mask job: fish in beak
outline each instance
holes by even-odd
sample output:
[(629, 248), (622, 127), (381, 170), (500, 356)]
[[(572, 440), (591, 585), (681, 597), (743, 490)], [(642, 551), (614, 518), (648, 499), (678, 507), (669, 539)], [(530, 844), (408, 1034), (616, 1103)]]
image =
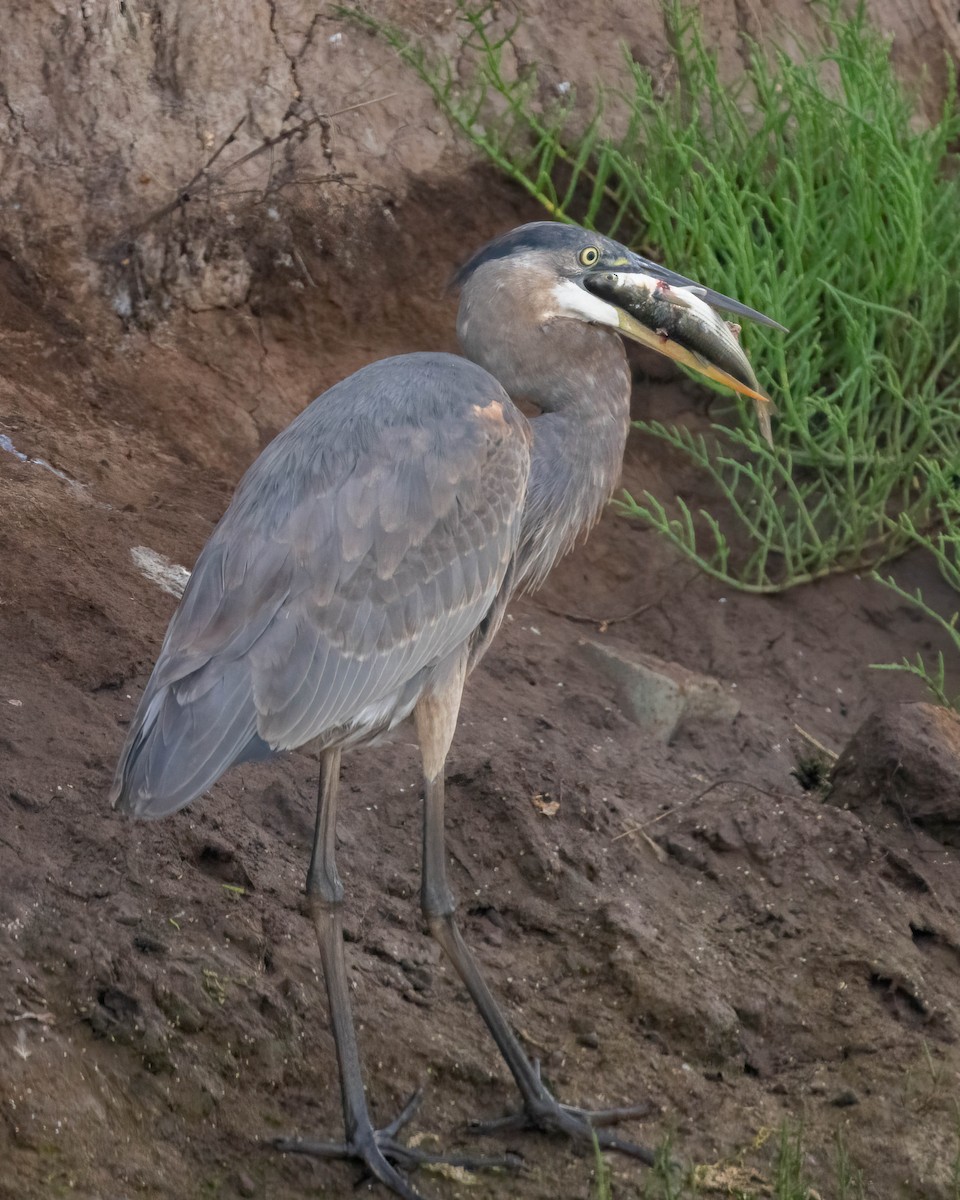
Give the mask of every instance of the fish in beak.
[(602, 270), (586, 276), (582, 284), (592, 293), (617, 308), (620, 314), (620, 330), (626, 337), (646, 345), (695, 371), (748, 397), (754, 401), (762, 436), (772, 446), (771, 412), (775, 411), (772, 401), (760, 388), (753, 370), (738, 340), (739, 326), (727, 322), (703, 297), (711, 293), (697, 285), (681, 286), (643, 273)]

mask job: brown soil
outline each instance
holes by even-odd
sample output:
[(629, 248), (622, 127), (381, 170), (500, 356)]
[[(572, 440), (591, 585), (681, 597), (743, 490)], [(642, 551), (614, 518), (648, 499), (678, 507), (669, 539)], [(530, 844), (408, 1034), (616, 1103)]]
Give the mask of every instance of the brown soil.
[[(277, 1134), (339, 1135), (339, 1092), (312, 927), (300, 908), (317, 768), (309, 752), (231, 772), (209, 795), (167, 822), (134, 825), (111, 814), (104, 799), (116, 755), (175, 602), (136, 571), (129, 551), (143, 545), (189, 565), (250, 458), (312, 395), (365, 361), (403, 348), (451, 347), (453, 309), (442, 282), (464, 248), (533, 213), (487, 178), (467, 176), (458, 189), (421, 187), (401, 223), (373, 212), (352, 236), (345, 224), (331, 259), (310, 265), (318, 285), (294, 308), (264, 285), (243, 308), (177, 315), (151, 335), (115, 332), (95, 339), (48, 304), (38, 284), (7, 259), (0, 263), (2, 433), (73, 480), (0, 451), (0, 1197), (350, 1196), (353, 1167), (283, 1158), (263, 1144)], [(771, 600), (738, 595), (697, 574), (650, 533), (611, 514), (538, 595), (516, 602), (494, 649), (470, 682), (449, 771), (449, 849), (466, 930), (525, 1043), (563, 1098), (593, 1105), (650, 1101), (652, 1114), (629, 1133), (652, 1146), (669, 1136), (684, 1162), (752, 1162), (760, 1172), (745, 1193), (763, 1195), (777, 1129), (787, 1120), (805, 1124), (808, 1172), (833, 1196), (833, 1138), (840, 1132), (871, 1196), (954, 1197), (960, 962), (957, 853), (890, 814), (871, 824), (800, 789), (792, 770), (812, 752), (796, 726), (838, 751), (877, 702), (917, 697), (910, 679), (867, 669), (925, 647), (932, 632), (879, 585), (848, 575)], [(512, 1105), (511, 1085), (462, 989), (421, 929), (418, 911), (418, 766), (409, 730), (391, 744), (351, 756), (345, 774), (341, 864), (348, 890), (351, 982), (374, 1115), (389, 1120), (414, 1087), (427, 1088), (417, 1125), (447, 1146), (471, 1144), (463, 1123)], [(741, 698), (741, 715), (731, 723), (688, 724), (669, 746), (645, 736), (617, 709), (614, 688), (577, 648), (586, 635), (715, 675)], [(593, 1158), (541, 1135), (490, 1139), (523, 1155), (527, 1169), (516, 1178), (420, 1176), (430, 1197), (590, 1196)], [(678, 467), (638, 437), (628, 447), (627, 483), (674, 489)], [(689, 406), (703, 422), (702, 397), (687, 384), (652, 381), (638, 388), (638, 403), (659, 414)], [(898, 563), (897, 577), (948, 611), (952, 598), (924, 561)], [(644, 1195), (645, 1169), (611, 1159), (615, 1196)], [(350, 276), (359, 253), (366, 267), (361, 305)]]

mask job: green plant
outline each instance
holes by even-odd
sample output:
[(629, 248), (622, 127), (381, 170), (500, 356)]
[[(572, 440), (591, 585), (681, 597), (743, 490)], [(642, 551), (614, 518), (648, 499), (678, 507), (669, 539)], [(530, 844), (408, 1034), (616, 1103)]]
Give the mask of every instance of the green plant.
[(862, 1173), (853, 1163), (850, 1158), (843, 1135), (842, 1130), (838, 1129), (835, 1136), (835, 1170), (837, 1182), (837, 1200), (864, 1200), (865, 1193)]
[[(709, 436), (651, 420), (638, 427), (686, 456), (712, 482), (717, 504), (700, 511), (682, 497), (624, 496), (621, 509), (650, 523), (683, 553), (725, 583), (755, 592), (773, 592), (835, 572), (879, 565), (934, 528), (936, 504), (920, 460), (957, 461), (960, 450), (960, 187), (949, 145), (960, 133), (960, 113), (954, 101), (931, 128), (916, 130), (912, 103), (893, 74), (888, 45), (868, 27), (863, 6), (845, 20), (836, 2), (820, 6), (822, 43), (803, 61), (754, 49), (739, 88), (723, 82), (694, 16), (669, 2), (665, 10), (676, 55), (677, 85), (662, 97), (646, 70), (628, 59), (629, 91), (607, 93), (586, 113), (575, 98), (543, 102), (534, 70), (510, 74), (508, 52), (515, 27), (496, 34), (491, 8), (461, 8), (463, 76), (422, 44), (355, 11), (353, 16), (386, 37), (427, 84), (450, 122), (554, 216), (597, 227), (783, 320), (791, 334), (767, 336), (755, 360), (780, 408), (775, 448), (766, 447), (739, 400), (740, 424), (714, 428)], [(616, 107), (622, 132), (613, 136), (606, 117)], [(758, 346), (756, 330), (744, 330), (744, 342)]]
[(804, 1148), (803, 1126), (792, 1127), (786, 1122), (781, 1126), (774, 1165), (774, 1194), (778, 1200), (807, 1200), (813, 1193), (803, 1168)]
[[(679, 1169), (672, 1156), (671, 1141), (668, 1137), (657, 1149), (654, 1163), (645, 1181), (643, 1195), (649, 1200), (681, 1200), (691, 1194), (686, 1188)], [(594, 1158), (595, 1200), (614, 1200), (611, 1170), (608, 1161), (604, 1155), (595, 1133), (593, 1139)]]
[(613, 1195), (612, 1190), (610, 1169), (595, 1133), (592, 1134), (594, 1157), (594, 1172), (596, 1184), (595, 1196), (597, 1200), (612, 1200)]
[(655, 1162), (645, 1182), (643, 1194), (646, 1200), (681, 1200), (695, 1193), (689, 1188), (686, 1173), (681, 1171), (674, 1159), (672, 1138), (668, 1138), (657, 1148)]
[[(917, 528), (909, 514), (901, 513), (897, 523), (909, 540), (933, 553), (944, 579), (960, 593), (960, 461), (951, 466), (941, 462), (924, 460), (919, 464), (928, 477), (928, 487), (934, 491), (940, 531), (931, 535)], [(948, 691), (946, 662), (942, 651), (937, 651), (936, 656), (929, 661), (918, 651), (913, 659), (905, 658), (898, 663), (871, 664), (875, 669), (907, 672), (917, 677), (927, 688), (937, 703), (960, 711), (960, 694), (950, 695)], [(960, 611), (954, 611), (950, 617), (945, 617), (933, 609), (924, 599), (920, 589), (910, 592), (901, 587), (892, 576), (884, 578), (875, 573), (874, 577), (938, 625), (946, 634), (960, 658)]]

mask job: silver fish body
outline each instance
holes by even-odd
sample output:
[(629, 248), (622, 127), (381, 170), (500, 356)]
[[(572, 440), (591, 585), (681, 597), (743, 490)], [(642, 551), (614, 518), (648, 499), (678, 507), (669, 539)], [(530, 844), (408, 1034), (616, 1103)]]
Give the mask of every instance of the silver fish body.
[(761, 390), (753, 369), (738, 340), (739, 326), (730, 324), (702, 298), (699, 287), (672, 285), (646, 274), (606, 271), (589, 276), (584, 282), (592, 293), (626, 311), (650, 335), (642, 339), (653, 348), (696, 371), (753, 399), (764, 438), (772, 445), (770, 415), (774, 405)]

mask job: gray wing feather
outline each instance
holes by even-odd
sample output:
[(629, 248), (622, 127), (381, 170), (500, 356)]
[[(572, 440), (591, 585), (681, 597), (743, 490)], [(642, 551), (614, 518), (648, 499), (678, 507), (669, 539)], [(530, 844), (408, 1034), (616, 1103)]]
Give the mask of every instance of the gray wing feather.
[(244, 478), (230, 507), (199, 557), (134, 720), (114, 781), (113, 800), (121, 808), (152, 816), (174, 810), (205, 790), (232, 764), (342, 731), (410, 688), (423, 671), (469, 639), (494, 603), (516, 547), (529, 464), (529, 436), (525, 422), (490, 375), (462, 359), (444, 355), (412, 355), (367, 367), (322, 396), (268, 447)]
[[(249, 686), (239, 665), (234, 663), (200, 698), (188, 704), (172, 703), (170, 693), (165, 688), (143, 698), (148, 702), (138, 712), (138, 724), (124, 752), (118, 772), (123, 768), (124, 807), (160, 817), (181, 807), (197, 795), (197, 788), (208, 786), (207, 779), (216, 778), (233, 763), (266, 756), (270, 749), (256, 735), (256, 712), (249, 700)], [(196, 748), (192, 754), (183, 753), (187, 746)]]

